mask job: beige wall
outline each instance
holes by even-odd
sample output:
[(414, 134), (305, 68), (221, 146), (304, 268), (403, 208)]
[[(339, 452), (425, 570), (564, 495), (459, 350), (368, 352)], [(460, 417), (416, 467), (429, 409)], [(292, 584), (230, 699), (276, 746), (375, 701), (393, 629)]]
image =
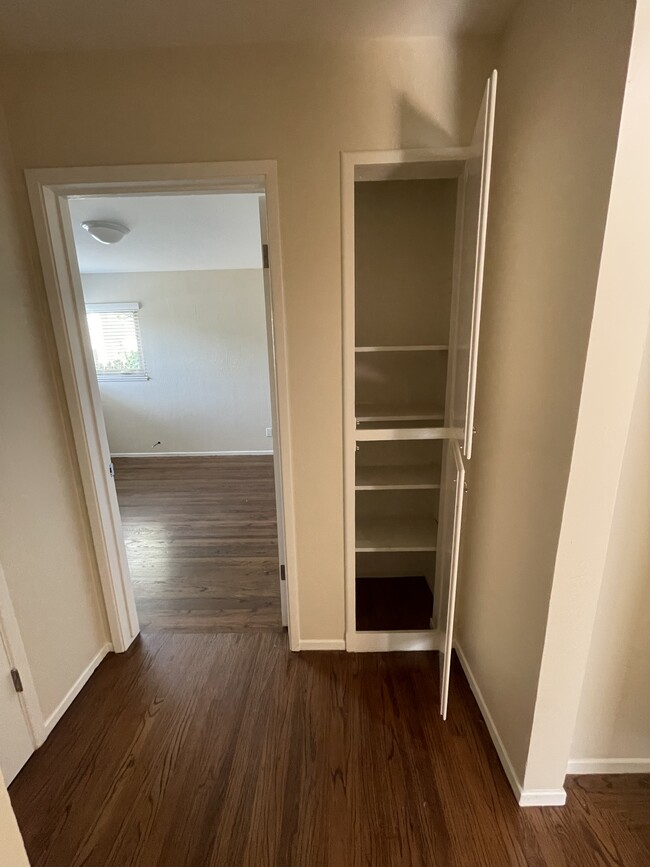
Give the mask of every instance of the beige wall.
[(14, 169), (4, 123), (0, 117), (0, 478), (3, 484), (0, 511), (0, 554), (43, 715), (49, 718), (108, 638), (99, 598), (95, 566), (88, 545), (88, 531), (63, 412), (63, 401), (57, 386), (59, 377), (42, 307), (41, 287), (25, 244), (28, 214), (20, 210)]
[(83, 274), (82, 281), (85, 300), (92, 303), (127, 301), (140, 303), (139, 318), (144, 359), (149, 377), (147, 381), (103, 381), (99, 385), (111, 454), (165, 452), (272, 451), (273, 440), (265, 436), (266, 427), (272, 427), (263, 273), (261, 269), (233, 270)]
[(647, 215), (650, 208), (650, 167), (645, 158), (650, 149), (650, 3), (638, 4), (605, 234), (574, 445), (554, 573), (544, 649), (526, 772), (526, 783), (539, 789), (557, 786), (563, 779), (569, 758), (606, 558), (617, 492), (650, 315), (650, 265), (647, 254)]
[(645, 760), (644, 770), (650, 769), (650, 616), (650, 339), (646, 339), (646, 345), (625, 452), (607, 553), (606, 564), (571, 753), (572, 760)]
[(29, 867), (29, 863), (22, 838), (4, 781), (0, 773), (0, 867)]
[[(14, 152), (20, 167), (196, 161), (265, 158), (278, 159), (281, 225), (286, 296), (300, 599), (300, 630), (302, 639), (341, 639), (344, 633), (342, 476), (341, 315), (339, 151), (466, 143), (495, 57), (491, 40), (471, 39), (458, 43), (425, 38), (406, 40), (392, 39), (324, 44), (288, 44), (110, 53), (46, 54), (4, 59), (2, 77)], [(37, 403), (44, 376), (36, 371), (24, 383), (26, 405)], [(60, 539), (77, 551), (81, 544), (53, 519)]]
[(604, 228), (625, 74), (632, 8), (622, 0), (534, 0), (518, 5), (500, 44), (496, 131), (476, 414), (477, 434), (470, 468), (457, 620), (458, 641), (482, 693), (519, 782), (523, 782), (536, 697), (554, 567), (572, 449)]

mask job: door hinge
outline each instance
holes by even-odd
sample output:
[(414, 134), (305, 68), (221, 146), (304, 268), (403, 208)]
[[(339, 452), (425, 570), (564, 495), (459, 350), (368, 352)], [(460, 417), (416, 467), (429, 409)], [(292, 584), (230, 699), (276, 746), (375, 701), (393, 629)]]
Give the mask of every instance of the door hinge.
[(110, 477), (114, 479), (115, 477), (115, 473), (114, 466), (113, 462), (110, 462), (108, 468)]
[(284, 564), (280, 564), (280, 580), (285, 582), (286, 578), (286, 568)]
[(24, 690), (21, 678), (19, 672), (16, 668), (11, 668), (11, 675), (14, 687), (17, 693), (22, 693)]
[(269, 250), (268, 244), (262, 244), (262, 249), (263, 269), (270, 269)]

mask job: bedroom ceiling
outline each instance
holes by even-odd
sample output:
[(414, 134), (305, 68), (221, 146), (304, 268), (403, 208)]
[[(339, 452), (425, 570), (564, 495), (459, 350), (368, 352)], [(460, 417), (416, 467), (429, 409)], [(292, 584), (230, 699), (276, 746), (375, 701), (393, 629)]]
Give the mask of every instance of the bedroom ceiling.
[[(86, 273), (243, 269), (262, 267), (258, 195), (241, 193), (213, 195), (170, 195), (94, 197), (71, 199), (70, 206), (80, 271)], [(81, 226), (84, 221), (105, 220), (124, 224), (131, 231), (120, 242), (105, 246), (92, 238)]]

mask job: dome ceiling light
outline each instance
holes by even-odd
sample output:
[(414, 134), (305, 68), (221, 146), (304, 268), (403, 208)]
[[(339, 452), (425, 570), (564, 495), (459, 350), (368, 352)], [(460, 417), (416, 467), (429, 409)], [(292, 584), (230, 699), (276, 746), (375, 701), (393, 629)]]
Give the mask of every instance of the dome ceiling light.
[(99, 220), (84, 222), (81, 224), (82, 228), (88, 232), (90, 236), (100, 243), (107, 245), (111, 245), (117, 243), (123, 239), (130, 231), (127, 227), (122, 224), (117, 222)]

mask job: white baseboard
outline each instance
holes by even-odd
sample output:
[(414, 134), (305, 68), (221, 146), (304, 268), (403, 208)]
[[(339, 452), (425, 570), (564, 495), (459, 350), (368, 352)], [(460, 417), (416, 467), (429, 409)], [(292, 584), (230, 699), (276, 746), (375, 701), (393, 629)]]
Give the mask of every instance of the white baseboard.
[(342, 639), (313, 639), (315, 640), (305, 639), (299, 641), (298, 648), (299, 651), (332, 651), (345, 650), (345, 641)]
[(460, 646), (455, 642), (454, 647), (473, 694), (483, 717), (509, 783), (520, 807), (535, 806), (563, 806), (566, 802), (566, 793), (564, 788), (548, 790), (525, 790), (522, 785), (515, 771), (484, 698), (467, 660)]
[(75, 699), (90, 678), (93, 673), (105, 657), (112, 649), (112, 645), (107, 642), (98, 652), (75, 682), (62, 701), (50, 716), (44, 720), (45, 736), (48, 736)]
[(566, 805), (567, 795), (563, 787), (557, 789), (538, 789), (522, 790), (518, 803), (520, 807), (538, 807), (561, 806)]
[(571, 775), (588, 774), (650, 774), (650, 758), (617, 758), (595, 759), (570, 759), (567, 766), (567, 774)]
[(197, 452), (172, 452), (152, 451), (141, 453), (112, 453), (110, 458), (134, 458), (157, 457), (198, 457), (221, 456), (260, 456), (273, 455), (273, 450), (245, 450), (243, 451), (219, 451)]
[(429, 651), (441, 649), (441, 634), (435, 630), (413, 630), (411, 631), (401, 631), (381, 632), (377, 631), (367, 632), (354, 631), (347, 634), (345, 645), (348, 652), (382, 652), (405, 651)]

